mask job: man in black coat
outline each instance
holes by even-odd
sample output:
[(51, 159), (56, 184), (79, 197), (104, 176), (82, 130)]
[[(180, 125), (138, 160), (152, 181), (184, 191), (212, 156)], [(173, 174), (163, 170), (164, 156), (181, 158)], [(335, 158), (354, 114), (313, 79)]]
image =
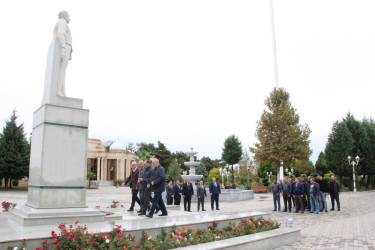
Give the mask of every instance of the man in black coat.
[(133, 161), (131, 164), (131, 168), (132, 168), (131, 172), (127, 179), (125, 181), (124, 185), (128, 185), (126, 184), (130, 182), (130, 187), (132, 191), (132, 200), (130, 209), (126, 211), (134, 211), (134, 206), (136, 201), (141, 207), (140, 202), (140, 201), (137, 195), (138, 195), (137, 184), (138, 183), (139, 171), (137, 168), (137, 163)]
[(321, 175), (318, 175), (317, 180), (316, 178), (316, 183), (318, 183), (320, 187), (319, 200), (319, 205), (320, 211), (326, 210), (324, 211), (327, 212), (328, 212), (327, 200), (326, 196), (327, 196), (329, 191), (328, 189), (328, 185), (327, 181), (325, 181)]
[(172, 184), (173, 186), (173, 181), (171, 180), (169, 180), (169, 182), (167, 186), (166, 187), (166, 193), (167, 205), (172, 205), (173, 203), (174, 192), (173, 188)]
[(330, 194), (332, 207), (331, 210), (332, 211), (334, 211), (334, 207), (335, 201), (336, 199), (337, 207), (337, 211), (340, 211), (340, 202), (339, 195), (340, 197), (341, 188), (339, 183), (335, 178), (335, 176), (331, 176), (331, 178), (329, 182), (328, 183), (328, 189)]
[(203, 184), (203, 181), (200, 181), (200, 183), (197, 187), (197, 195), (198, 201), (197, 208), (199, 212), (200, 208), (200, 204), (202, 207), (202, 211), (207, 211), (204, 208), (204, 199), (206, 195), (206, 190)]
[(149, 208), (149, 204), (151, 195), (150, 181), (152, 169), (148, 163), (144, 162), (144, 166), (143, 171), (142, 178), (138, 178), (139, 182), (139, 186), (142, 186), (142, 188), (144, 191), (143, 197), (143, 201), (141, 202), (142, 206), (141, 211), (139, 214), (139, 216), (145, 215), (148, 208)]
[(158, 159), (154, 158), (152, 161), (152, 166), (153, 164), (154, 168), (151, 174), (151, 189), (154, 193), (154, 197), (152, 202), (152, 206), (150, 212), (146, 216), (150, 218), (152, 218), (155, 210), (158, 205), (162, 213), (162, 214), (158, 216), (167, 216), (168, 214), (162, 196), (162, 192), (166, 191), (165, 190), (165, 170), (160, 164)]
[(190, 182), (190, 178), (187, 178), (186, 183), (183, 184), (183, 189), (182, 193), (184, 200), (184, 210), (190, 212), (191, 212), (191, 199), (194, 194), (194, 191), (192, 183)]
[(219, 194), (221, 193), (220, 184), (221, 183), (217, 182), (215, 176), (214, 178), (213, 176), (212, 181), (209, 185), (209, 190), (211, 198), (211, 206), (212, 212), (214, 209), (214, 203), (216, 203), (216, 210), (220, 210), (219, 207)]
[(173, 186), (174, 194), (174, 205), (180, 205), (180, 202), (182, 194), (182, 189), (180, 185), (180, 182), (177, 178), (175, 185)]

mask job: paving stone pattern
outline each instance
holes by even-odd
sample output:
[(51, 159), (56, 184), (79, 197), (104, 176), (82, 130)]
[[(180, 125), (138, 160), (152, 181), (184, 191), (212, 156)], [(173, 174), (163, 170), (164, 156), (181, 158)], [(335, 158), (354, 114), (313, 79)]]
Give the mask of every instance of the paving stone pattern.
[[(341, 207), (341, 211), (331, 211), (311, 214), (307, 211), (303, 214), (297, 213), (273, 212), (273, 203), (271, 194), (256, 194), (254, 200), (246, 201), (220, 202), (220, 210), (211, 211), (209, 197), (206, 198), (205, 203), (206, 213), (235, 213), (257, 211), (262, 211), (271, 213), (271, 217), (284, 225), (290, 215), (294, 217), (294, 226), (301, 228), (301, 240), (296, 243), (276, 249), (369, 249), (375, 250), (375, 191), (368, 191), (364, 192), (345, 192), (340, 195)], [(113, 200), (120, 201), (120, 204), (124, 204), (125, 208), (128, 208), (131, 201), (131, 193), (129, 187), (101, 187), (100, 189), (94, 190), (87, 190), (87, 206), (92, 207), (99, 206), (104, 207), (109, 206)], [(27, 202), (27, 192), (22, 192), (0, 191), (0, 202), (5, 201), (13, 202), (22, 205)], [(192, 211), (196, 211), (196, 203), (192, 203)], [(328, 198), (328, 208), (331, 208), (330, 198)], [(282, 209), (283, 211), (283, 202), (281, 198)], [(134, 208), (138, 210), (138, 205)], [(180, 209), (183, 210), (183, 204)]]

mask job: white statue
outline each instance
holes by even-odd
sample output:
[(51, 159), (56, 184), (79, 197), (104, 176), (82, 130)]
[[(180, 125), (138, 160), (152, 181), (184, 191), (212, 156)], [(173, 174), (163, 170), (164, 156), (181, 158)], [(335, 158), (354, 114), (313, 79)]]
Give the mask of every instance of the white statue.
[(70, 21), (70, 17), (67, 11), (60, 11), (58, 15), (59, 19), (54, 28), (53, 35), (58, 41), (61, 48), (60, 68), (58, 85), (57, 88), (57, 94), (61, 96), (66, 96), (65, 81), (66, 70), (68, 65), (68, 61), (72, 59), (72, 38), (70, 30), (68, 25)]

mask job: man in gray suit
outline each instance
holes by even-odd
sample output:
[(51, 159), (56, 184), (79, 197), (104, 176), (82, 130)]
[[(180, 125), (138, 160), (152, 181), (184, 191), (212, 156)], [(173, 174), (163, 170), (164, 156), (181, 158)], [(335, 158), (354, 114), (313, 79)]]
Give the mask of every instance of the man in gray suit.
[(203, 180), (202, 182), (201, 180), (199, 186), (197, 186), (197, 190), (198, 202), (197, 207), (198, 205), (198, 212), (200, 209), (200, 203), (202, 206), (202, 211), (207, 211), (204, 208), (204, 199), (206, 195), (206, 190), (203, 184)]

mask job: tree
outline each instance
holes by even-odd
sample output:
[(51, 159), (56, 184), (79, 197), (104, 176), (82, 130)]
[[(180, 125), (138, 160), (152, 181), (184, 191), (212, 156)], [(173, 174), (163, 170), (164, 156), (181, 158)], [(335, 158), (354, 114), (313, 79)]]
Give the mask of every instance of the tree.
[(311, 131), (307, 124), (301, 125), (299, 116), (289, 100), (290, 95), (282, 88), (274, 88), (269, 97), (265, 101), (266, 108), (263, 112), (258, 122), (257, 120), (256, 136), (259, 142), (255, 143), (254, 147), (250, 147), (250, 151), (255, 154), (255, 160), (261, 162), (270, 160), (276, 163), (279, 168), (281, 160), (283, 161), (285, 165), (290, 165), (295, 159), (307, 161), (312, 152), (309, 146), (310, 141), (309, 138)]
[(160, 163), (165, 169), (166, 170), (168, 170), (169, 166), (171, 163), (173, 159), (172, 158), (172, 154), (166, 147), (162, 142), (158, 141), (158, 147), (156, 148), (155, 157), (159, 159)]
[(315, 168), (312, 162), (308, 160), (303, 161), (299, 160), (296, 160), (293, 165), (294, 173), (296, 176), (300, 176), (303, 174), (309, 175), (314, 173), (315, 172)]
[(225, 140), (222, 154), (222, 158), (227, 164), (232, 165), (232, 183), (234, 186), (234, 180), (233, 165), (237, 163), (241, 160), (242, 154), (242, 145), (238, 138), (234, 135), (231, 135)]
[(354, 141), (349, 130), (344, 122), (337, 121), (333, 124), (332, 131), (328, 137), (328, 141), (326, 145), (325, 152), (326, 160), (328, 169), (338, 175), (342, 178), (342, 176), (348, 176), (351, 178), (353, 171), (348, 163), (347, 156), (352, 153), (354, 145)]
[(139, 161), (144, 161), (149, 160), (154, 157), (151, 153), (143, 149), (142, 150), (138, 150), (135, 152), (136, 156), (135, 160), (138, 164)]
[(370, 185), (370, 180), (374, 178), (373, 177), (375, 173), (375, 124), (374, 120), (365, 118), (362, 122), (362, 125), (366, 131), (370, 141), (369, 152), (371, 153), (367, 157), (368, 164), (364, 170), (368, 175), (367, 182), (367, 186)]
[(328, 169), (326, 160), (324, 152), (320, 152), (320, 153), (317, 160), (315, 164), (316, 171), (320, 174), (322, 175), (328, 173), (329, 171)]
[(208, 173), (204, 164), (204, 163), (201, 162), (200, 165), (198, 165), (195, 169), (196, 174), (199, 175), (203, 175), (205, 179), (208, 175)]
[(9, 121), (6, 121), (5, 128), (4, 126), (3, 131), (0, 135), (0, 176), (5, 178), (5, 186), (11, 189), (12, 185), (12, 179), (18, 180), (28, 175), (29, 170), (30, 148), (24, 130), (23, 124), (17, 126), (16, 121), (17, 119), (16, 110), (14, 110), (11, 116)]
[(177, 159), (174, 159), (170, 165), (167, 172), (167, 176), (171, 179), (170, 180), (176, 181), (174, 180), (180, 179), (181, 175), (181, 170), (178, 162)]
[(133, 142), (129, 142), (127, 147), (126, 148), (127, 151), (134, 154), (137, 150), (136, 145), (135, 147)]
[[(214, 176), (217, 180), (218, 181), (220, 182), (221, 181), (219, 168), (213, 168), (210, 172), (209, 170), (209, 174), (207, 178), (206, 179), (207, 182), (211, 182), (211, 181)], [(222, 183), (223, 185), (225, 184), (223, 183)]]
[(189, 170), (189, 167), (185, 166), (184, 163), (184, 162), (188, 162), (189, 161), (189, 157), (185, 152), (179, 151), (177, 152), (172, 154), (172, 158), (176, 159), (179, 165), (180, 169), (182, 169), (186, 171)]
[(96, 174), (92, 172), (87, 172), (87, 178), (89, 182), (89, 187), (88, 187), (90, 190), (91, 186), (91, 181), (95, 179), (96, 178)]

